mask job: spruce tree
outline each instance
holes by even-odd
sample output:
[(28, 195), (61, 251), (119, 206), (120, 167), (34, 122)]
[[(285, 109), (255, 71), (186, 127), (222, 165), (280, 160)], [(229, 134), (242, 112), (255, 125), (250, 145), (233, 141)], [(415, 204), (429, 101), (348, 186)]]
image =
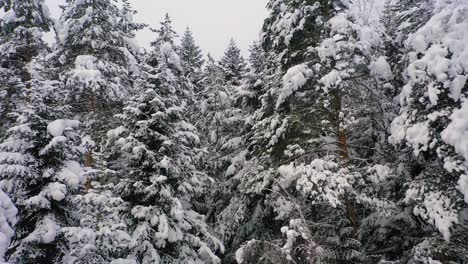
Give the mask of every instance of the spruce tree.
[(53, 57), (59, 67), (59, 77), (65, 83), (66, 97), (73, 108), (73, 113), (80, 116), (85, 126), (85, 133), (87, 140), (89, 153), (86, 158), (87, 165), (91, 167), (95, 163), (91, 154), (94, 150), (99, 151), (99, 146), (105, 139), (105, 134), (113, 121), (109, 122), (108, 117), (115, 115), (126, 99), (134, 93), (131, 73), (137, 71), (137, 49), (132, 41), (136, 30), (141, 29), (143, 25), (132, 22), (131, 17), (134, 13), (126, 0), (120, 8), (115, 1), (109, 0), (81, 1), (67, 0), (64, 6), (62, 15), (57, 24), (58, 38)]
[(46, 7), (43, 1), (11, 1), (1, 0), (0, 7), (5, 12), (0, 22), (0, 80), (1, 84), (0, 115), (1, 119), (0, 132), (0, 138), (14, 121), (8, 113), (15, 110), (18, 98), (22, 91), (22, 84), (26, 82), (31, 78), (26, 69), (26, 65), (31, 62), (32, 58), (39, 55), (39, 51), (45, 50), (46, 45), (41, 38), (41, 33), (49, 30), (50, 20), (46, 13)]
[[(174, 102), (174, 98), (159, 96), (154, 89), (149, 89), (138, 99), (129, 103), (124, 113), (120, 117), (124, 126), (118, 130), (124, 132), (116, 138), (116, 150), (121, 158), (120, 162), (127, 168), (120, 172), (124, 177), (117, 186), (117, 191), (124, 200), (130, 204), (130, 209), (128, 213), (129, 231), (132, 237), (131, 254), (140, 263), (152, 263), (156, 262), (179, 263), (201, 262), (202, 257), (206, 257), (216, 262), (217, 258), (209, 248), (214, 244), (218, 246), (217, 242), (209, 233), (203, 218), (190, 207), (190, 199), (202, 191), (204, 183), (208, 180), (201, 172), (196, 171), (192, 163), (193, 157), (192, 147), (197, 144), (198, 138), (193, 133), (193, 127), (181, 119), (180, 107)], [(163, 91), (169, 96), (171, 92)]]
[(344, 263), (365, 262), (367, 258), (360, 236), (362, 216), (358, 213), (366, 210), (378, 214), (393, 210), (394, 204), (378, 191), (386, 184), (378, 175), (387, 180), (394, 176), (386, 165), (385, 154), (381, 156), (379, 148), (386, 142), (385, 127), (373, 122), (372, 116), (379, 118), (387, 114), (379, 107), (389, 99), (371, 86), (377, 81), (387, 83), (392, 77), (391, 69), (384, 57), (374, 56), (371, 52), (375, 44), (369, 42), (367, 38), (359, 39), (362, 25), (354, 22), (346, 6), (340, 1), (297, 1), (293, 3), (270, 1), (271, 16), (265, 22), (262, 44), (270, 64), (261, 74), (258, 100), (260, 104), (250, 118), (254, 120), (246, 142), (247, 147), (243, 154), (232, 160), (232, 168), (225, 173), (231, 177), (225, 185), (233, 191), (234, 197), (219, 217), (225, 240), (230, 250), (238, 247), (244, 240), (255, 239), (241, 248), (238, 255), (247, 254), (254, 261), (270, 258), (264, 263), (273, 263), (288, 259), (300, 263), (306, 260), (322, 261), (326, 263)]
[[(454, 68), (464, 67), (463, 56), (464, 49), (458, 49), (463, 41), (453, 35), (460, 24), (466, 23), (468, 16), (466, 4), (453, 3), (441, 9), (434, 15), (426, 10), (429, 5), (421, 5), (411, 10), (412, 16), (403, 32), (407, 29), (411, 30), (405, 46), (407, 52), (402, 63), (405, 69), (405, 82), (399, 97), (400, 109), (399, 114), (392, 123), (390, 142), (396, 145), (401, 153), (410, 152), (412, 157), (412, 164), (409, 164), (409, 179), (406, 185), (406, 193), (402, 201), (413, 210), (414, 215), (430, 224), (419, 228), (428, 230), (421, 232), (410, 255), (412, 259), (424, 261), (459, 261), (464, 258), (467, 248), (457, 244), (465, 238), (458, 217), (465, 206), (466, 200), (466, 168), (465, 163), (467, 156), (461, 147), (464, 141), (460, 128), (464, 126), (460, 118), (466, 112), (465, 99), (467, 90), (466, 77)], [(407, 19), (408, 11), (401, 11), (399, 19)], [(432, 35), (433, 30), (439, 27), (444, 29), (437, 35)]]
[(231, 39), (227, 48), (223, 56), (220, 61), (220, 66), (224, 74), (225, 80), (229, 82), (234, 85), (239, 85), (239, 83), (245, 70), (246, 64), (244, 59), (241, 54), (241, 50), (238, 48), (236, 43), (234, 39)]
[(38, 79), (37, 64), (29, 67), (32, 79), (28, 81), (29, 85), (20, 98), (23, 104), (10, 114), (16, 117), (16, 122), (7, 132), (6, 140), (0, 146), (1, 158), (0, 163), (2, 181), (11, 185), (11, 196), (18, 209), (18, 222), (16, 226), (16, 231), (6, 255), (7, 260), (19, 263), (40, 263), (61, 262), (66, 246), (61, 236), (61, 229), (74, 224), (70, 215), (70, 204), (68, 198), (79, 190), (83, 180), (83, 169), (77, 161), (81, 158), (82, 154), (78, 146), (80, 142), (79, 135), (76, 130), (79, 126), (79, 122), (74, 120), (62, 119), (67, 116), (68, 107), (60, 104), (62, 95), (58, 86), (45, 79)]
[[(204, 63), (203, 56), (202, 52), (199, 46), (197, 46), (194, 39), (193, 34), (188, 26), (181, 40), (180, 54), (185, 74), (190, 76), (200, 71)], [(194, 78), (197, 76), (191, 76)]]
[(195, 149), (201, 141), (196, 133), (196, 128), (185, 120), (184, 113), (185, 102), (182, 98), (186, 96), (181, 83), (182, 68), (174, 43), (175, 34), (170, 24), (170, 20), (167, 15), (157, 32), (159, 36), (153, 44), (154, 49), (149, 57), (148, 64), (142, 66), (142, 76), (146, 76), (139, 82), (147, 91), (131, 99), (124, 109), (124, 113), (118, 116), (122, 126), (110, 132), (110, 154), (115, 158), (110, 167), (123, 176), (116, 186), (116, 191), (130, 207), (124, 219), (129, 223), (128, 231), (132, 238), (129, 255), (139, 263), (204, 263), (219, 263), (218, 257), (214, 254), (214, 250), (222, 250), (222, 245), (209, 232), (203, 217), (192, 209), (192, 199), (204, 191), (209, 179), (205, 174), (197, 170), (194, 161), (196, 153)]
[(249, 52), (249, 66), (244, 76), (240, 90), (238, 94), (238, 102), (236, 102), (237, 106), (247, 109), (251, 113), (261, 107), (261, 97), (265, 92), (266, 84), (271, 76), (271, 71), (275, 62), (265, 50), (261, 42), (254, 42), (251, 46)]
[(80, 122), (64, 119), (69, 108), (61, 103), (62, 94), (57, 81), (50, 81), (50, 72), (39, 58), (44, 55), (46, 46), (42, 39), (42, 33), (48, 29), (49, 19), (46, 15), (46, 8), (43, 1), (1, 1), (2, 7), (6, 10), (6, 15), (2, 22), (2, 67), (6, 68), (9, 78), (6, 87), (12, 87), (8, 91), (11, 102), (10, 107), (5, 108), (10, 119), (4, 140), (0, 145), (1, 158), (0, 162), (2, 187), (7, 191), (18, 209), (16, 230), (5, 256), (6, 261), (21, 263), (42, 263), (59, 262), (64, 250), (64, 245), (60, 237), (60, 228), (69, 225), (67, 198), (78, 189), (82, 179), (80, 164), (76, 162), (80, 155), (77, 145), (79, 140), (75, 131)]

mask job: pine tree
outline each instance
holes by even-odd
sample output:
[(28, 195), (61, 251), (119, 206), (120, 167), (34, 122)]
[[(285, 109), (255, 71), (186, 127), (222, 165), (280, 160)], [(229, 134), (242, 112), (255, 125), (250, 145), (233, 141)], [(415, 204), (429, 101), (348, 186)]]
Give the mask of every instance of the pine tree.
[(182, 73), (183, 73), (183, 69), (179, 52), (179, 48), (175, 45), (175, 40), (178, 36), (172, 26), (172, 22), (169, 15), (167, 13), (158, 29), (152, 29), (153, 32), (157, 33), (157, 39), (151, 43), (153, 49), (150, 53), (147, 60), (148, 64), (154, 68), (156, 74), (164, 72), (168, 74), (160, 74), (158, 78), (161, 85), (166, 85), (171, 91), (177, 93), (181, 100), (183, 100), (182, 106), (183, 105), (187, 104), (189, 100), (192, 100), (193, 96), (193, 87), (188, 84), (184, 79)]
[[(421, 233), (410, 255), (416, 261), (459, 261), (464, 258), (467, 249), (458, 245), (464, 236), (458, 224), (458, 216), (466, 201), (466, 189), (464, 185), (466, 170), (464, 163), (467, 157), (466, 152), (458, 147), (464, 144), (459, 128), (464, 126), (460, 118), (466, 110), (464, 102), (467, 90), (466, 77), (459, 72), (450, 70), (460, 67), (464, 64), (461, 53), (464, 49), (455, 48), (462, 40), (451, 37), (460, 23), (467, 23), (467, 5), (454, 3), (440, 10), (434, 15), (427, 11), (427, 5), (421, 5), (411, 10), (411, 17), (402, 32), (409, 36), (405, 46), (407, 52), (402, 63), (405, 69), (405, 82), (399, 97), (400, 111), (392, 124), (390, 142), (396, 145), (401, 153), (410, 152), (412, 162), (409, 166), (409, 179), (406, 185), (406, 194), (401, 200), (413, 210), (414, 215), (430, 224), (429, 230)], [(445, 28), (436, 36), (431, 34), (439, 26)], [(398, 18), (407, 19), (408, 12), (403, 11)], [(404, 32), (407, 28), (410, 33)]]
[(245, 70), (246, 64), (244, 59), (241, 54), (241, 50), (238, 48), (236, 43), (234, 39), (231, 39), (227, 48), (223, 56), (220, 61), (220, 66), (224, 74), (225, 80), (235, 85), (238, 85), (240, 81)]
[(260, 95), (264, 93), (265, 83), (267, 76), (267, 70), (269, 67), (268, 63), (271, 61), (268, 57), (265, 51), (262, 46), (260, 42), (254, 42), (251, 46), (249, 51), (250, 51), (249, 61), (250, 65), (243, 78), (243, 81), (238, 100), (241, 100), (236, 103), (244, 108), (248, 108), (252, 111), (257, 109), (261, 106)]
[[(272, 15), (265, 21), (262, 43), (268, 58), (268, 69), (264, 70), (265, 78), (260, 80), (264, 86), (258, 98), (261, 104), (252, 115), (247, 118), (253, 125), (246, 134), (245, 149), (232, 159), (232, 164), (225, 173), (226, 181), (226, 192), (230, 194), (232, 198), (217, 218), (219, 232), (228, 249), (229, 253), (233, 254), (245, 241), (253, 239), (275, 243), (279, 249), (282, 242), (277, 241), (283, 237), (279, 229), (288, 222), (290, 214), (280, 215), (276, 218), (275, 208), (289, 208), (289, 212), (293, 212), (295, 207), (288, 199), (278, 199), (277, 192), (270, 191), (275, 184), (276, 170), (281, 164), (281, 159), (288, 146), (291, 153), (304, 151), (296, 143), (282, 142), (282, 139), (293, 141), (300, 140), (300, 131), (309, 132), (303, 137), (314, 138), (309, 129), (298, 126), (298, 133), (292, 133), (291, 128), (286, 131), (286, 126), (293, 126), (285, 116), (275, 110), (276, 106), (277, 89), (281, 86), (284, 73), (283, 69), (286, 53), (284, 49), (290, 43), (284, 43), (286, 35), (294, 33), (294, 21), (288, 22), (293, 26), (288, 28), (293, 32), (276, 32), (275, 24), (286, 23), (282, 19), (287, 19), (291, 17), (290, 13), (297, 13), (310, 10), (311, 14), (302, 13), (294, 18), (298, 21), (308, 18), (304, 28), (308, 29), (310, 25), (315, 23), (316, 14), (323, 11), (303, 3), (285, 4), (280, 1), (271, 1), (268, 5)], [(311, 117), (309, 114), (306, 118), (298, 118), (296, 124), (308, 124)], [(318, 41), (310, 41), (309, 37), (294, 39), (312, 45)], [(260, 250), (258, 255), (251, 261), (256, 261), (265, 256)], [(227, 255), (226, 261), (233, 261), (232, 255)], [(273, 250), (281, 256), (286, 257), (278, 250)], [(296, 50), (290, 54), (297, 54), (302, 51)], [(276, 36), (278, 40), (272, 41)], [(279, 8), (282, 3), (284, 8)], [(310, 38), (315, 37), (310, 33)], [(284, 12), (282, 15), (276, 12)], [(285, 156), (284, 160), (290, 159)], [(250, 250), (246, 248), (245, 253)], [(286, 132), (290, 136), (285, 136)]]
[(189, 76), (196, 77), (192, 75), (200, 71), (204, 63), (203, 56), (202, 52), (199, 46), (197, 46), (194, 39), (193, 34), (188, 26), (181, 40), (181, 45), (180, 50), (182, 65), (184, 69), (185, 74)]
[[(73, 107), (73, 112), (79, 115), (84, 122), (85, 132), (89, 137), (88, 144), (89, 152), (92, 153), (93, 144), (98, 146), (104, 139), (105, 133), (110, 127), (109, 116), (113, 116), (122, 105), (122, 102), (134, 93), (131, 73), (137, 70), (137, 51), (133, 44), (133, 38), (136, 30), (141, 29), (143, 25), (132, 22), (131, 17), (133, 13), (127, 1), (120, 9), (115, 2), (111, 0), (81, 1), (67, 0), (61, 17), (57, 25), (58, 39), (53, 56), (60, 69), (60, 79), (64, 81), (68, 100)], [(94, 163), (88, 154), (86, 163), (89, 167)]]
[(49, 30), (50, 19), (45, 14), (44, 10), (45, 6), (43, 1), (11, 1), (1, 0), (0, 6), (5, 13), (0, 21), (1, 24), (0, 29), (0, 80), (1, 84), (0, 115), (1, 119), (0, 132), (0, 139), (13, 121), (8, 113), (15, 110), (18, 98), (21, 93), (21, 84), (26, 82), (31, 78), (26, 70), (26, 66), (35, 56), (39, 55), (39, 51), (44, 50), (46, 45), (41, 38), (41, 33)]
[(129, 102), (120, 118), (123, 126), (111, 132), (115, 141), (114, 156), (119, 158), (115, 166), (123, 168), (120, 172), (124, 177), (117, 185), (118, 192), (125, 201), (129, 203), (131, 209), (128, 213), (129, 231), (132, 235), (131, 254), (140, 263), (156, 263), (160, 261), (166, 263), (202, 263), (202, 258), (211, 263), (220, 263), (210, 248), (216, 249), (221, 245), (209, 233), (203, 217), (191, 209), (191, 199), (204, 190), (204, 185), (208, 183), (208, 177), (195, 169), (193, 148), (200, 142), (193, 126), (183, 120), (183, 109), (179, 104), (178, 96), (171, 82), (172, 74), (165, 71), (160, 73), (159, 80), (149, 79), (146, 92)]
[(0, 146), (1, 157), (0, 164), (2, 181), (11, 186), (11, 196), (18, 209), (18, 222), (16, 226), (16, 231), (6, 255), (7, 260), (20, 263), (41, 263), (60, 262), (66, 246), (60, 236), (61, 228), (74, 224), (69, 216), (70, 205), (68, 199), (72, 194), (77, 192), (83, 181), (83, 170), (78, 162), (82, 155), (79, 148), (79, 136), (76, 130), (80, 123), (74, 120), (62, 119), (67, 115), (68, 107), (61, 104), (60, 100), (63, 95), (56, 83), (41, 78), (40, 71), (45, 69), (33, 60), (29, 68), (32, 79), (28, 81), (28, 87), (22, 94), (20, 99), (23, 104), (10, 114), (16, 117), (16, 122), (7, 132), (7, 138)]
[[(354, 22), (346, 6), (339, 1), (298, 1), (286, 4), (280, 1), (271, 1), (268, 5), (272, 12), (265, 23), (262, 44), (271, 65), (263, 71), (258, 99), (261, 103), (252, 116), (254, 125), (248, 135), (247, 150), (233, 161), (227, 186), (236, 186), (231, 202), (220, 215), (219, 220), (223, 227), (227, 245), (236, 248), (243, 241), (254, 238), (256, 242), (246, 244), (240, 252), (254, 256), (253, 261), (270, 258), (276, 259), (287, 258), (300, 263), (306, 259), (334, 263), (363, 263), (367, 259), (359, 234), (363, 217), (359, 212), (366, 211), (378, 215), (393, 210), (395, 204), (379, 191), (384, 188), (385, 180), (391, 180), (394, 176), (386, 165), (386, 155), (381, 148), (385, 145), (390, 113), (387, 108), (392, 99), (378, 89), (382, 86), (387, 86), (393, 75), (385, 57), (371, 53), (375, 45), (366, 38), (359, 39), (361, 30), (369, 30)], [(283, 226), (284, 236), (277, 232)]]
[(60, 103), (61, 94), (57, 82), (48, 80), (50, 72), (45, 70), (44, 63), (37, 59), (44, 54), (46, 46), (42, 39), (42, 33), (48, 29), (49, 19), (45, 14), (45, 6), (43, 1), (2, 1), (1, 5), (6, 9), (6, 16), (2, 22), (2, 65), (9, 74), (7, 86), (11, 97), (11, 107), (5, 107), (6, 113), (10, 118), (4, 141), (0, 145), (0, 158), (1, 181), (18, 209), (16, 230), (5, 256), (5, 260), (23, 263), (50, 263), (50, 261), (58, 261), (63, 253), (63, 244), (59, 237), (60, 228), (69, 225), (67, 207), (67, 198), (78, 188), (81, 181), (81, 166), (75, 161), (80, 154), (76, 146), (79, 142), (74, 131), (79, 122), (63, 119), (68, 108)]

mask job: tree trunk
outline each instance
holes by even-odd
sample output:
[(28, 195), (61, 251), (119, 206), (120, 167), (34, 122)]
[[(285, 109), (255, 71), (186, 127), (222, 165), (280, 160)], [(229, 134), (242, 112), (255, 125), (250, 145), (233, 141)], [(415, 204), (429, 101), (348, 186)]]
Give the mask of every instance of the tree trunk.
[[(345, 129), (343, 127), (343, 119), (341, 114), (342, 110), (342, 97), (339, 89), (336, 89), (333, 94), (334, 96), (335, 109), (336, 127), (336, 132), (338, 136), (338, 142), (340, 153), (341, 162), (341, 166), (346, 167), (349, 162), (349, 158), (348, 141)], [(353, 236), (355, 239), (357, 234), (358, 228), (358, 220), (357, 211), (354, 204), (347, 194), (345, 194), (345, 201), (346, 213), (347, 217), (350, 222), (353, 229)]]
[[(85, 167), (92, 167), (94, 166), (93, 151), (93, 147), (90, 146), (87, 150), (85, 154), (85, 159), (84, 163)], [(96, 108), (96, 104), (94, 92), (92, 91), (91, 90), (88, 100), (88, 108), (89, 114), (93, 114)], [(85, 191), (87, 192), (91, 189), (93, 188), (92, 183), (92, 179), (88, 178), (85, 184)]]

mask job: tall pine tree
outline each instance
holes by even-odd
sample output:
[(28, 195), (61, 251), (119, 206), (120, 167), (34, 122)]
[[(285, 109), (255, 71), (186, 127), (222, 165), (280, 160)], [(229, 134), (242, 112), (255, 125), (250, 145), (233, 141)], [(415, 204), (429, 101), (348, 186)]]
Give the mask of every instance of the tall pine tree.
[(245, 70), (246, 65), (245, 60), (241, 55), (241, 51), (238, 47), (234, 39), (231, 39), (227, 48), (224, 54), (219, 63), (222, 70), (224, 74), (225, 80), (235, 85), (239, 85), (239, 83)]

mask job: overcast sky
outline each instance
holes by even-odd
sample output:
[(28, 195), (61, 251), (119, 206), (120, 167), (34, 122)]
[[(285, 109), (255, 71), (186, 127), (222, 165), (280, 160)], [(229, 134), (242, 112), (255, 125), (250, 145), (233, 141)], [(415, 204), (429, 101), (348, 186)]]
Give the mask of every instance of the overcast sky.
[[(206, 53), (211, 52), (215, 57), (220, 57), (223, 53), (231, 37), (235, 39), (246, 55), (249, 46), (253, 41), (257, 39), (263, 22), (267, 15), (266, 6), (267, 0), (154, 0), (131, 0), (135, 9), (139, 12), (135, 19), (139, 22), (143, 22), (153, 27), (158, 26), (165, 13), (169, 13), (173, 21), (174, 27), (180, 36), (188, 25), (193, 32), (198, 43)], [(138, 39), (142, 46), (147, 47), (149, 42), (154, 39), (154, 34), (148, 30), (138, 33)], [(54, 16), (58, 16), (60, 10), (57, 4), (62, 4), (65, 0), (46, 0)]]

